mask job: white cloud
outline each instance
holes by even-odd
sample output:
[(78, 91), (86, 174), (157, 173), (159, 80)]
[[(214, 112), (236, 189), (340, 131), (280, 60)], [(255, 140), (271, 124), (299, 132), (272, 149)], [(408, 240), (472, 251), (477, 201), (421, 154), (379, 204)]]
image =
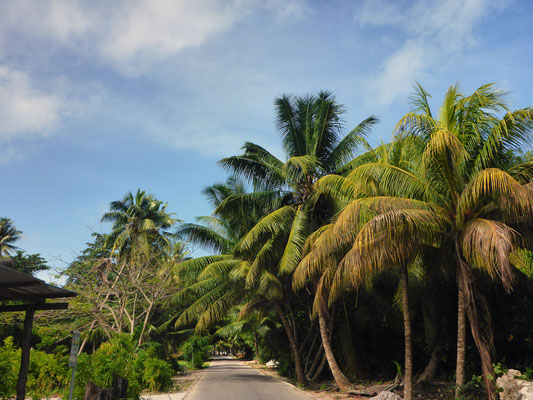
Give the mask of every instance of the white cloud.
[(376, 92), (380, 103), (388, 104), (409, 92), (415, 79), (422, 80), (430, 70), (441, 70), (457, 59), (463, 51), (476, 43), (476, 38), (473, 31), (477, 23), (493, 9), (501, 7), (505, 2), (482, 0), (456, 0), (403, 2), (379, 0), (366, 0), (356, 12), (354, 20), (360, 27), (377, 27), (394, 29), (394, 36), (403, 41), (396, 51), (385, 58), (376, 75), (371, 78), (368, 89)]
[(26, 74), (0, 65), (0, 142), (6, 142), (16, 138), (25, 138), (33, 136), (47, 136), (51, 133), (51, 129), (56, 125), (59, 119), (62, 102), (58, 96), (47, 94), (34, 87)]
[(429, 57), (428, 50), (414, 41), (409, 41), (404, 44), (402, 48), (385, 60), (377, 77), (374, 78), (371, 84), (373, 90), (369, 93), (377, 93), (379, 98), (382, 103), (390, 103), (398, 96), (406, 93), (410, 91), (415, 80), (420, 80), (423, 76), (427, 65), (425, 61)]
[(274, 13), (281, 22), (295, 22), (299, 21), (303, 19), (312, 12), (312, 10), (308, 3), (304, 0), (264, 0), (262, 5)]
[(74, 2), (67, 2), (60, 0), (39, 1), (31, 0), (18, 0), (15, 2), (4, 2), (0, 4), (0, 34), (5, 42), (12, 32), (21, 32), (37, 37), (50, 37), (64, 43), (86, 32), (89, 28), (91, 23), (88, 10), (82, 8)]
[(116, 13), (109, 23), (105, 19), (101, 19), (97, 25), (103, 25), (103, 29), (107, 32), (102, 38), (100, 45), (100, 52), (104, 57), (123, 70), (130, 71), (145, 67), (145, 65), (177, 53), (188, 47), (199, 46), (209, 38), (227, 30), (239, 19), (244, 10), (239, 1), (230, 1), (222, 3), (207, 0), (199, 1), (140, 0), (133, 3), (128, 1), (122, 5), (120, 13)]
[[(118, 99), (101, 87), (96, 95), (87, 93), (86, 86), (95, 86), (95, 82), (69, 82), (67, 76), (72, 66), (76, 72), (88, 62), (88, 67), (95, 70), (102, 67), (108, 67), (128, 76), (149, 75), (159, 63), (178, 60), (184, 50), (201, 46), (234, 28), (242, 20), (259, 15), (282, 25), (300, 21), (313, 11), (306, 0), (118, 0), (111, 2), (104, 0), (18, 0), (14, 2), (0, 2), (0, 115), (2, 122), (0, 129), (0, 143), (10, 143), (10, 156), (4, 150), (3, 161), (15, 159), (22, 145), (30, 144), (28, 139), (50, 136), (65, 118), (80, 117), (100, 105), (101, 97)], [(143, 130), (160, 141), (182, 148), (217, 154), (225, 147), (239, 148), (242, 139), (235, 133), (221, 133), (216, 125), (209, 126), (186, 116), (179, 137), (171, 133), (166, 134), (168, 127), (157, 128), (161, 121), (154, 121)], [(8, 62), (22, 62), (25, 73), (18, 72), (19, 67), (1, 66)], [(45, 75), (46, 82), (37, 88), (36, 82)], [(50, 72), (59, 69), (58, 76), (50, 78)], [(43, 88), (52, 88), (53, 93), (46, 93)], [(129, 99), (119, 99), (127, 104)], [(63, 71), (63, 59), (67, 62)], [(55, 57), (61, 57), (61, 63)]]
[(144, 73), (154, 63), (179, 53), (187, 48), (200, 46), (210, 39), (229, 30), (244, 18), (254, 13), (262, 13), (266, 10), (281, 22), (299, 21), (311, 11), (305, 0), (120, 0), (110, 2), (103, 0), (94, 0), (90, 1), (74, 0), (66, 2), (61, 0), (16, 0), (18, 1), (0, 3), (0, 38), (8, 48), (10, 34), (17, 31), (36, 39), (47, 38), (94, 57), (128, 75)]

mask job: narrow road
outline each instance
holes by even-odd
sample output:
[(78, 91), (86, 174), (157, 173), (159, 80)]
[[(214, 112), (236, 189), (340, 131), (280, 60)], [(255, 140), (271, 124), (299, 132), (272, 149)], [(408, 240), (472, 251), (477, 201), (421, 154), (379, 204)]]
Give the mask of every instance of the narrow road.
[(210, 366), (187, 394), (184, 400), (281, 400), (309, 400), (313, 398), (305, 394), (285, 383), (273, 377), (265, 375), (241, 362), (227, 357), (217, 357), (212, 361)]

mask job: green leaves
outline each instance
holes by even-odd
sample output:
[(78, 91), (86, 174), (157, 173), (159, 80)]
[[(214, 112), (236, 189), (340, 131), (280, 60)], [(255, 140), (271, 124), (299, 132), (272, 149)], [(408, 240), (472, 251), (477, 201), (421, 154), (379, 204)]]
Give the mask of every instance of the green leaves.
[(238, 250), (244, 252), (249, 251), (260, 239), (283, 232), (288, 232), (290, 228), (296, 212), (295, 208), (291, 206), (284, 206), (269, 214), (260, 220), (244, 237), (238, 246)]
[(15, 226), (13, 225), (13, 221), (8, 218), (0, 218), (0, 257), (4, 256), (10, 256), (12, 251), (18, 249), (13, 243), (19, 240), (22, 236), (22, 231), (17, 230)]

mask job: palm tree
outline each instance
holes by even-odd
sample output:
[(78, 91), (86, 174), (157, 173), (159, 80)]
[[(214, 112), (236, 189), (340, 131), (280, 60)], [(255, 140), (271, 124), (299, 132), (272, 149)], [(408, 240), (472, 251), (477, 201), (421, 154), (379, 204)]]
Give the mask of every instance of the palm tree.
[(12, 255), (12, 251), (19, 249), (13, 244), (17, 241), (22, 238), (22, 231), (17, 230), (13, 223), (11, 219), (3, 217), (4, 218), (0, 218), (0, 257), (5, 256), (9, 257)]
[[(330, 240), (336, 243), (337, 248), (352, 239), (351, 248), (342, 260), (333, 284), (343, 285), (345, 278), (356, 282), (392, 264), (404, 266), (428, 246), (452, 250), (455, 258), (458, 289), (458, 309), (457, 386), (464, 384), (465, 310), (469, 321), (473, 337), (481, 357), (483, 376), (489, 400), (495, 398), (491, 360), (492, 336), (489, 311), (485, 302), (475, 290), (473, 268), (479, 269), (502, 281), (505, 288), (509, 290), (514, 279), (509, 256), (518, 240), (518, 229), (531, 223), (533, 215), (532, 177), (533, 163), (510, 166), (508, 153), (531, 140), (532, 116), (530, 108), (508, 112), (501, 92), (488, 85), (483, 85), (470, 96), (462, 96), (454, 85), (447, 92), (437, 118), (433, 118), (428, 101), (428, 95), (419, 85), (413, 98), (415, 109), (399, 122), (396, 136), (410, 134), (424, 144), (420, 168), (411, 172), (385, 164), (369, 164), (356, 168), (348, 178), (355, 186), (362, 180), (371, 181), (389, 195), (355, 200), (342, 212), (331, 231)], [(503, 119), (496, 116), (500, 111), (506, 111)], [(411, 398), (406, 388), (405, 398)]]
[[(313, 310), (318, 316), (322, 335), (327, 335), (323, 314), (327, 303), (333, 304), (338, 297), (351, 286), (368, 286), (372, 284), (367, 276), (359, 280), (351, 280), (344, 276), (341, 284), (333, 285), (333, 279), (337, 275), (339, 266), (344, 255), (350, 250), (350, 246), (359, 231), (356, 224), (352, 224), (351, 232), (343, 232), (342, 241), (335, 237), (339, 234), (337, 222), (322, 226), (309, 237), (306, 246), (306, 255), (298, 266), (294, 274), (293, 286), (297, 289), (302, 288), (308, 280), (317, 281), (317, 287)], [(419, 146), (419, 142), (410, 138), (401, 137), (389, 144), (382, 144), (374, 149), (370, 149), (366, 152), (352, 161), (352, 166), (359, 165), (356, 169), (346, 177), (335, 175), (328, 175), (319, 180), (315, 185), (316, 193), (321, 195), (328, 194), (334, 198), (338, 206), (345, 209), (355, 203), (366, 202), (370, 199), (387, 195), (386, 187), (380, 187), (380, 181), (371, 176), (361, 177), (354, 179), (352, 175), (360, 168), (370, 164), (375, 165), (386, 165), (392, 168), (406, 171), (413, 166), (413, 160)], [(405, 376), (406, 394), (411, 392), (410, 386), (412, 375), (411, 327), (409, 309), (408, 274), (406, 263), (400, 265), (401, 279), (402, 306), (404, 317), (405, 347)], [(324, 346), (327, 358), (332, 357), (332, 351), (329, 344)], [(361, 214), (361, 221), (367, 221), (375, 214), (367, 215)], [(399, 266), (393, 263), (381, 268), (396, 268)]]
[[(246, 294), (243, 277), (249, 265), (248, 261), (233, 254), (237, 244), (248, 231), (265, 212), (264, 206), (268, 207), (272, 201), (270, 197), (268, 202), (250, 201), (245, 206), (236, 206), (243, 198), (248, 200), (254, 193), (248, 193), (244, 184), (241, 180), (235, 177), (230, 177), (226, 183), (216, 184), (205, 189), (204, 193), (212, 205), (217, 208), (212, 216), (198, 217), (198, 224), (189, 223), (181, 225), (176, 231), (178, 236), (193, 244), (214, 252), (215, 254), (191, 259), (179, 264), (178, 275), (187, 286), (178, 295), (179, 299), (185, 299), (192, 295), (194, 300), (190, 306), (184, 311), (176, 321), (176, 326), (196, 322), (196, 332), (201, 333), (225, 316), (231, 309), (244, 301)], [(230, 211), (221, 210), (218, 206), (227, 202), (235, 206)]]
[(147, 257), (152, 248), (160, 248), (170, 245), (169, 237), (172, 235), (164, 230), (171, 227), (177, 220), (173, 219), (166, 209), (167, 205), (142, 191), (139, 188), (134, 196), (132, 191), (125, 195), (123, 199), (119, 201), (114, 201), (110, 203), (110, 211), (102, 215), (101, 222), (113, 222), (112, 233), (110, 239), (113, 243), (112, 253), (116, 252), (120, 255), (128, 254), (130, 258), (136, 256)]
[[(241, 241), (235, 251), (243, 257), (252, 260), (246, 279), (246, 285), (249, 290), (271, 287), (267, 300), (272, 301), (280, 316), (288, 336), (293, 355), (298, 383), (304, 383), (305, 379), (298, 350), (298, 345), (286, 316), (283, 292), (283, 275), (290, 276), (302, 258), (302, 247), (310, 233), (328, 221), (332, 215), (329, 205), (312, 197), (314, 183), (322, 176), (333, 173), (344, 173), (350, 169), (349, 162), (373, 124), (378, 120), (374, 117), (367, 118), (348, 133), (344, 135), (344, 126), (341, 117), (344, 109), (329, 92), (325, 91), (302, 97), (283, 96), (275, 100), (277, 124), (286, 158), (285, 163), (262, 147), (248, 142), (243, 146), (244, 154), (223, 159), (219, 162), (223, 167), (250, 180), (256, 188), (265, 189), (262, 193), (267, 194), (274, 189), (280, 193), (281, 205), (260, 220)], [(349, 382), (338, 367), (331, 352), (328, 361), (336, 382), (341, 389), (349, 388)], [(220, 205), (219, 209), (227, 209), (233, 206), (229, 201)], [(328, 343), (328, 334), (321, 337)], [(318, 313), (320, 319), (326, 314)]]

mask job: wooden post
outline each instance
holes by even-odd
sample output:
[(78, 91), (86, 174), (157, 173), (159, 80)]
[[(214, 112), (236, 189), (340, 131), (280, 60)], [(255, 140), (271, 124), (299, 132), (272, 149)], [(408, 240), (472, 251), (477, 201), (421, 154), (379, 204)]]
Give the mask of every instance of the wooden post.
[(112, 386), (113, 392), (113, 398), (116, 399), (122, 399), (127, 398), (127, 395), (128, 379), (127, 379), (115, 374), (113, 374)]
[(33, 320), (35, 309), (35, 305), (28, 305), (26, 308), (25, 315), (21, 351), (21, 361), (18, 379), (16, 388), (17, 390), (16, 400), (25, 400), (27, 378), (29, 367), (32, 332)]
[(113, 389), (109, 388), (105, 389), (100, 387), (96, 385), (91, 381), (87, 381), (86, 388), (83, 400), (114, 400), (113, 393)]

